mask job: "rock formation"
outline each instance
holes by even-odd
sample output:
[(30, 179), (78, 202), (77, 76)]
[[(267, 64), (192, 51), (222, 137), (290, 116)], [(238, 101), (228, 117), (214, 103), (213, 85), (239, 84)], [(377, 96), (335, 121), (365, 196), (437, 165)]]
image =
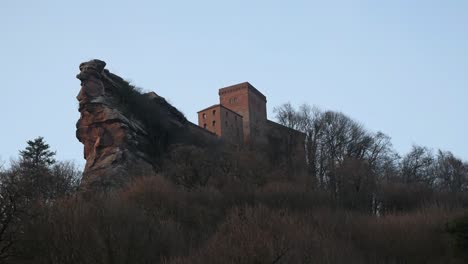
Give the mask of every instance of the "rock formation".
[(84, 146), (84, 157), (86, 161), (82, 183), (83, 188), (109, 188), (122, 186), (133, 177), (157, 172), (159, 164), (165, 151), (170, 144), (179, 143), (189, 140), (193, 143), (213, 140), (214, 137), (197, 126), (187, 121), (183, 114), (154, 92), (142, 94), (127, 82), (105, 69), (106, 62), (98, 60), (93, 60), (80, 64), (80, 73), (76, 76), (81, 82), (81, 90), (77, 97), (81, 116), (77, 123), (76, 137)]

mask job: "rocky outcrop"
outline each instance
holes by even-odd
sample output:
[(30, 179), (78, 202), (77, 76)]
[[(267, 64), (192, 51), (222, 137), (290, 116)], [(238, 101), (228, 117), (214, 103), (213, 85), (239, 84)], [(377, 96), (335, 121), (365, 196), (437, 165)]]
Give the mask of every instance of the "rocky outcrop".
[(170, 144), (188, 141), (192, 143), (204, 144), (208, 141), (213, 140), (214, 137), (186, 120), (183, 114), (154, 92), (142, 94), (127, 82), (105, 69), (106, 62), (98, 60), (91, 61), (80, 64), (80, 73), (76, 76), (81, 82), (81, 90), (77, 97), (79, 104), (80, 118), (77, 123), (76, 137), (84, 146), (84, 157), (86, 161), (82, 183), (83, 188), (109, 188), (122, 186), (133, 177), (150, 174), (157, 172), (164, 153)]

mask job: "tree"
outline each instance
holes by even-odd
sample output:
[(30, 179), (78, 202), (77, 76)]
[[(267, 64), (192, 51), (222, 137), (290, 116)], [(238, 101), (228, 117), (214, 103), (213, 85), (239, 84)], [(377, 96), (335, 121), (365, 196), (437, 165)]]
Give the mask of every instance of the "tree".
[[(14, 188), (10, 188), (10, 186), (1, 185), (0, 188), (0, 263), (5, 263), (6, 260), (12, 256), (12, 247), (17, 240), (17, 236), (19, 235), (20, 223), (20, 218), (23, 216), (21, 211), (20, 194), (16, 192)], [(1, 177), (3, 178), (4, 174), (2, 173)]]
[(432, 151), (426, 147), (418, 146), (413, 144), (412, 150), (407, 154), (403, 158), (401, 162), (401, 171), (404, 183), (410, 184), (411, 183), (419, 183), (426, 184), (431, 187), (434, 182), (434, 162), (435, 160)]
[(213, 159), (210, 159), (209, 154), (203, 149), (195, 146), (175, 145), (171, 149), (167, 159), (164, 163), (164, 169), (167, 176), (169, 178), (177, 184), (190, 189), (191, 188), (198, 187), (206, 185), (212, 175), (216, 173), (215, 171), (216, 167), (214, 164)]
[[(305, 120), (294, 108), (290, 103), (286, 103), (282, 105), (273, 109), (279, 124), (284, 126), (290, 128), (287, 132), (282, 135), (282, 139), (277, 143), (284, 147), (284, 152), (282, 155), (281, 160), (284, 161), (285, 168), (288, 172), (288, 177), (295, 176), (298, 171), (296, 170), (300, 167), (299, 164), (303, 164), (307, 161), (303, 159), (299, 161), (297, 153), (298, 151), (298, 146), (301, 146), (302, 150), (304, 149), (304, 138), (302, 134), (297, 131), (303, 132), (301, 128)], [(281, 161), (277, 160), (281, 163)]]
[(306, 150), (307, 170), (309, 175), (316, 181), (318, 174), (318, 168), (320, 163), (318, 158), (319, 150), (319, 140), (323, 134), (324, 127), (324, 123), (322, 118), (323, 112), (319, 108), (314, 106), (312, 107), (307, 104), (304, 104), (300, 106), (298, 114), (299, 114), (301, 120), (300, 125), (300, 130), (306, 134), (305, 146)]
[(45, 142), (43, 137), (39, 137), (35, 139), (27, 141), (28, 145), (25, 150), (20, 151), (20, 155), (22, 159), (22, 161), (30, 164), (36, 168), (40, 166), (44, 166), (47, 167), (52, 165), (56, 162), (54, 158), (56, 151), (51, 151), (49, 145)]
[(464, 191), (468, 189), (468, 165), (448, 151), (446, 152), (439, 150), (437, 156), (435, 163), (435, 168), (436, 184), (439, 189), (448, 191), (453, 192), (457, 192)]
[(35, 200), (40, 199), (48, 201), (72, 192), (77, 188), (81, 174), (74, 164), (69, 162), (57, 162), (54, 158), (56, 152), (50, 150), (50, 146), (45, 142), (43, 137), (39, 137), (35, 139), (27, 141), (27, 147), (19, 152), (20, 156), (19, 162), (12, 162), (11, 167), (5, 175), (2, 183), (10, 188), (16, 189), (28, 203)]
[(289, 102), (273, 109), (273, 111), (276, 115), (276, 118), (279, 124), (281, 124), (289, 128), (296, 129), (294, 130), (299, 130), (302, 122), (304, 121), (299, 114)]
[(45, 142), (43, 137), (38, 137), (33, 140), (27, 140), (27, 147), (23, 150), (19, 151), (20, 159), (18, 163), (12, 165), (12, 171), (16, 172), (11, 174), (16, 177), (10, 179), (10, 185), (16, 185), (27, 200), (33, 200), (40, 197), (46, 199), (48, 198), (49, 188), (52, 185), (53, 179), (51, 171), (51, 166), (56, 162), (54, 158), (56, 153), (50, 150), (50, 146)]
[[(381, 132), (373, 133), (368, 131), (359, 123), (342, 113), (333, 111), (323, 111), (316, 107), (303, 104), (296, 110), (291, 104), (287, 103), (275, 108), (276, 118), (280, 124), (300, 131), (306, 134), (305, 145), (309, 177), (316, 182), (316, 186), (328, 190), (334, 197), (338, 198), (343, 187), (342, 185), (350, 181), (346, 177), (352, 177), (359, 179), (373, 176), (377, 179), (368, 179), (372, 184), (367, 185), (374, 188), (376, 181), (383, 178), (388, 178), (395, 173), (398, 156), (393, 150), (390, 138)], [(345, 170), (352, 170), (355, 165), (361, 168), (364, 163), (365, 167), (366, 175), (355, 175), (355, 172)], [(349, 162), (343, 166), (344, 161)], [(367, 190), (370, 194), (373, 190)]]
[(339, 201), (344, 207), (356, 210), (361, 210), (365, 212), (373, 213), (373, 200), (376, 182), (376, 178), (372, 169), (366, 160), (351, 158), (346, 158), (343, 162), (336, 170), (337, 178), (341, 179), (340, 189)]
[(25, 241), (24, 236), (33, 219), (38, 216), (44, 207), (40, 206), (46, 204), (50, 205), (59, 198), (71, 193), (77, 188), (81, 174), (74, 164), (70, 162), (56, 162), (54, 158), (55, 152), (50, 151), (49, 146), (41, 136), (31, 141), (27, 141), (28, 145), (24, 150), (20, 151), (20, 159), (17, 161), (12, 161), (10, 167), (5, 169), (0, 167), (0, 263), (8, 263), (9, 259), (17, 254), (23, 249), (17, 246), (21, 241)]

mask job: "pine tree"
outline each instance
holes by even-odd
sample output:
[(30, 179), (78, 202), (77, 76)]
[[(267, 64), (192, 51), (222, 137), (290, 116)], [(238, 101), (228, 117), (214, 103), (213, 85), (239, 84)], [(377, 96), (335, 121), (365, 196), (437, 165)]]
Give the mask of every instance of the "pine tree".
[(56, 152), (50, 150), (50, 146), (45, 142), (43, 137), (39, 137), (35, 139), (27, 141), (28, 146), (24, 150), (20, 151), (20, 155), (23, 163), (27, 163), (36, 168), (39, 167), (48, 167), (54, 164), (56, 161), (54, 158)]
[(19, 163), (17, 165), (17, 173), (14, 181), (14, 185), (19, 188), (24, 197), (27, 201), (31, 201), (37, 198), (49, 198), (51, 191), (51, 187), (54, 180), (52, 173), (52, 167), (56, 162), (54, 158), (56, 153), (50, 150), (50, 146), (45, 141), (43, 137), (37, 137), (37, 138), (27, 141), (27, 147), (23, 150), (19, 151), (20, 157)]

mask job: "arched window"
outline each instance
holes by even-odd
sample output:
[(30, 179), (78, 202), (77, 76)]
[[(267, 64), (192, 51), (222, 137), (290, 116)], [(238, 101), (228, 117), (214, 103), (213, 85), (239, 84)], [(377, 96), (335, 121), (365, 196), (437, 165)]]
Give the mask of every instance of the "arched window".
[(213, 128), (216, 124), (216, 121), (213, 120), (212, 123)]
[(214, 110), (212, 112), (214, 117), (215, 113), (216, 115), (216, 110)]
[(206, 119), (206, 113), (203, 113), (202, 115), (203, 119)]
[(204, 129), (208, 128), (207, 127), (207, 124), (206, 123), (203, 125)]

